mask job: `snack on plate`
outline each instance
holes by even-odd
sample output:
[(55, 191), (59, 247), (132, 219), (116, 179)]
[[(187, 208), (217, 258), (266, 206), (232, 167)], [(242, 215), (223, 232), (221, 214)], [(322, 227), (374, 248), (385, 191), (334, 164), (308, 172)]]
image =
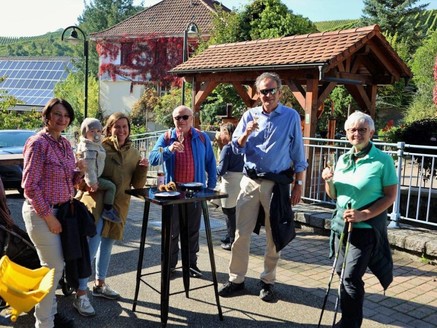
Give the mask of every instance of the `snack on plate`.
[(171, 180), (168, 184), (164, 184), (159, 186), (158, 189), (160, 191), (176, 191), (177, 189), (177, 188), (176, 184), (172, 181)]

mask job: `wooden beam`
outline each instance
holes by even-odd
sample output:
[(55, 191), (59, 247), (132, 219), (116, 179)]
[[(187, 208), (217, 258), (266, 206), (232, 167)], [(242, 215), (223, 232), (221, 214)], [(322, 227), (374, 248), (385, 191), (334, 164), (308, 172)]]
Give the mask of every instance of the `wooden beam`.
[(394, 66), (392, 62), (393, 58), (392, 57), (387, 55), (387, 52), (385, 52), (381, 51), (381, 47), (378, 47), (373, 41), (369, 41), (368, 45), (373, 53), (385, 68), (389, 74), (391, 74), (398, 82), (400, 79), (400, 73), (398, 69)]
[(323, 104), (324, 100), (328, 97), (331, 92), (337, 85), (337, 83), (331, 82), (329, 83), (325, 83), (320, 87), (319, 88), (319, 96), (317, 102), (319, 106)]
[[(201, 82), (205, 82), (212, 81), (219, 83), (226, 83), (239, 82), (245, 85), (252, 85), (258, 76), (265, 72), (264, 70), (259, 71), (257, 70), (250, 71), (244, 70), (246, 71), (222, 72), (206, 73), (178, 74), (178, 76), (183, 77), (188, 81), (190, 79), (194, 77), (197, 81)], [(311, 68), (299, 69), (280, 69), (274, 71), (285, 81), (292, 78), (296, 80), (301, 79), (306, 80), (308, 74), (314, 74), (314, 72), (318, 70), (312, 67)]]
[[(305, 106), (303, 107), (305, 111), (305, 116), (304, 137), (311, 137), (315, 135), (317, 124), (317, 114), (318, 106), (317, 104), (319, 96), (318, 95), (318, 85), (319, 81), (317, 76), (317, 78), (308, 78), (306, 85)], [(306, 193), (304, 194), (309, 194), (309, 188), (311, 185), (311, 179), (313, 175), (313, 169), (310, 165), (305, 172), (305, 183)], [(312, 152), (309, 151), (310, 147), (305, 147), (305, 156), (309, 163), (313, 162), (312, 161)], [(305, 139), (305, 143), (309, 144), (311, 141)]]
[(370, 99), (370, 106), (369, 111), (370, 115), (374, 120), (376, 117), (376, 103), (377, 89), (377, 85), (370, 85), (366, 87), (368, 95)]
[(253, 94), (252, 95), (253, 89), (252, 87), (251, 87), (247, 89), (241, 84), (240, 83), (232, 82), (232, 84), (242, 99), (246, 106), (250, 108), (253, 107), (253, 106), (256, 101), (256, 100), (252, 98)]
[(287, 78), (286, 83), (290, 89), (296, 99), (299, 103), (302, 108), (305, 108), (305, 102), (306, 92), (302, 85), (295, 81)]
[(195, 88), (198, 90), (195, 95), (195, 104), (202, 104), (203, 102), (210, 94), (215, 88), (218, 84), (219, 83), (214, 82), (210, 81), (212, 82), (208, 82), (202, 83), (199, 89)]
[(359, 106), (362, 110), (370, 113), (370, 110), (372, 106), (371, 104), (371, 100), (368, 96), (364, 87), (363, 86), (355, 85), (345, 85), (346, 88), (358, 104)]

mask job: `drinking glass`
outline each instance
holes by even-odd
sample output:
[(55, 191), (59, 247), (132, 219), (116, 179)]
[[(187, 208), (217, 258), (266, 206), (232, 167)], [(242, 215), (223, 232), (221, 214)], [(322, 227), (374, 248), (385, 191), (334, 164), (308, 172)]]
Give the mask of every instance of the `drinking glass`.
[[(180, 134), (178, 136), (178, 141), (182, 144), (183, 144), (184, 138), (184, 132), (180, 132)], [(184, 150), (180, 151), (180, 152), (184, 152), (182, 151)]]
[(334, 172), (335, 162), (336, 162), (335, 153), (328, 153), (327, 157), (326, 166), (330, 168), (331, 172)]
[(142, 141), (141, 141), (139, 146), (140, 156), (141, 154), (141, 159), (145, 159), (146, 157), (147, 150), (146, 146), (146, 142)]

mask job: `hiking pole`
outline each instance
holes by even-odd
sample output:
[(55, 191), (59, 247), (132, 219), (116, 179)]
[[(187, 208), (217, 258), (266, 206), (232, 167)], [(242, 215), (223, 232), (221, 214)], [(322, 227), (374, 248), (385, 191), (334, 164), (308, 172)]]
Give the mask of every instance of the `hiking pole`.
[(325, 308), (329, 294), (333, 277), (335, 273), (335, 269), (337, 264), (340, 251), (343, 241), (345, 233), (347, 227), (346, 224), (340, 236), (339, 241), (339, 246), (335, 254), (335, 256), (333, 264), (331, 270), (330, 278), (329, 279), (327, 288), (324, 299), (318, 324), (318, 327), (320, 327)]
[[(334, 327), (338, 310), (339, 304), (341, 300), (341, 288), (343, 284), (344, 280), (344, 272), (345, 274), (347, 256), (349, 251), (350, 245), (350, 241), (352, 230), (352, 225), (351, 221), (346, 223), (349, 224), (348, 229), (348, 233), (346, 245), (343, 260), (340, 277), (337, 299), (336, 298), (334, 317), (332, 327)], [(350, 203), (348, 203), (348, 209), (352, 208), (351, 207)], [(339, 248), (343, 246), (339, 245)]]

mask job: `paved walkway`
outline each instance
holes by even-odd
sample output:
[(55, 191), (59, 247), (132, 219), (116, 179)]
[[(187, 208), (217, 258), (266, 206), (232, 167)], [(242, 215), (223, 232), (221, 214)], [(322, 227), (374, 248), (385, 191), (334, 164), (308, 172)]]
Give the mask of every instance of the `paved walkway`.
[[(192, 291), (188, 300), (183, 293), (170, 297), (168, 327), (316, 327), (332, 264), (328, 256), (328, 237), (298, 228), (296, 238), (284, 249), (278, 268), (276, 290), (279, 300), (272, 304), (263, 302), (258, 298), (259, 288), (259, 275), (263, 268), (262, 261), (265, 242), (264, 235), (253, 235), (249, 268), (246, 281), (247, 294), (232, 298), (220, 298), (224, 320), (219, 320), (212, 287)], [(437, 266), (422, 263), (417, 257), (406, 256), (400, 252), (394, 252), (394, 281), (384, 296), (380, 285), (372, 274), (365, 274), (366, 292), (363, 327), (437, 327)], [(72, 307), (72, 296), (65, 297), (58, 289), (60, 311), (74, 318), (78, 327), (160, 327), (159, 294), (144, 285), (141, 286), (137, 311), (132, 313), (132, 303), (133, 299), (143, 203), (133, 198), (124, 241), (116, 243), (107, 282), (122, 294), (123, 298), (116, 302), (90, 297), (98, 314), (92, 318), (81, 317)], [(227, 269), (230, 253), (220, 248), (220, 239), (225, 233), (224, 217), (220, 210), (210, 209), (211, 222), (216, 265), (220, 284), (227, 280)], [(147, 237), (147, 247), (145, 255), (144, 270), (159, 271), (160, 261), (160, 209), (152, 205), (151, 219)], [(204, 273), (204, 279), (192, 279), (191, 284), (195, 287), (207, 284), (211, 278), (205, 233), (201, 233), (201, 249), (199, 253), (198, 265)], [(329, 327), (332, 323), (334, 305), (338, 280), (334, 278), (328, 303), (323, 320), (323, 327)], [(33, 327), (34, 321), (32, 315), (24, 315), (16, 322), (16, 327)], [(182, 275), (178, 271), (171, 283), (171, 292), (182, 291)], [(20, 211), (22, 200), (12, 198), (9, 204), (15, 215)], [(147, 279), (159, 289), (159, 275), (152, 275)]]

